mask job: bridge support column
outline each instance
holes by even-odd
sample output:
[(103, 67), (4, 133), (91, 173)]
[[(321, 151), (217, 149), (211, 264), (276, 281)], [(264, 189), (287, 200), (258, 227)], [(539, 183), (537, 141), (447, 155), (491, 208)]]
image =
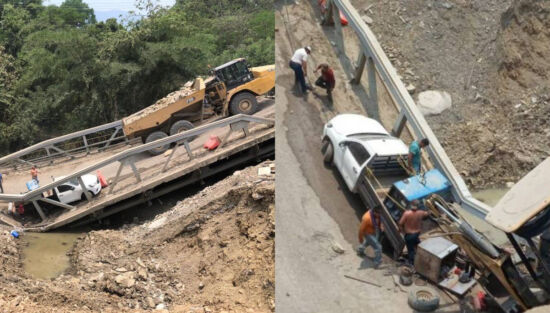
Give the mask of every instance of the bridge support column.
[(355, 84), (359, 84), (360, 82), (360, 80), (364, 71), (365, 66), (366, 62), (366, 57), (364, 53), (362, 52), (361, 51), (358, 57), (357, 64), (354, 76), (352, 80), (351, 79), (351, 83)]
[(407, 121), (407, 119), (404, 113), (404, 109), (401, 109), (399, 116), (398, 116), (392, 129), (392, 135), (399, 138), (404, 128)]
[(37, 200), (32, 200), (33, 204), (43, 221), (47, 218), (42, 209), (38, 203)]

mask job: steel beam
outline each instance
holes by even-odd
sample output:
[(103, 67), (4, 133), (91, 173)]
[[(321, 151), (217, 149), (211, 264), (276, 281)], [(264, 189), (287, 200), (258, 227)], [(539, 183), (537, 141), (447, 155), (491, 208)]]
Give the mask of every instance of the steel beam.
[(400, 111), (398, 116), (396, 120), (392, 129), (392, 135), (396, 137), (400, 137), (401, 133), (405, 126), (407, 121), (407, 119), (403, 111), (404, 110)]
[(46, 216), (42, 210), (42, 209), (38, 203), (37, 200), (32, 200), (32, 202), (35, 208), (39, 214), (43, 222), (47, 218)]
[(364, 71), (366, 61), (366, 57), (364, 53), (365, 52), (360, 51), (358, 56), (357, 63), (354, 76), (352, 80), (351, 79), (351, 83), (358, 84), (360, 83), (361, 78)]
[(48, 198), (39, 198), (38, 201), (42, 201), (48, 203), (61, 207), (71, 210), (75, 209), (75, 206), (73, 206), (56, 201)]
[(142, 181), (140, 174), (135, 164), (132, 160), (128, 160), (128, 164), (129, 164), (136, 178), (138, 183)]

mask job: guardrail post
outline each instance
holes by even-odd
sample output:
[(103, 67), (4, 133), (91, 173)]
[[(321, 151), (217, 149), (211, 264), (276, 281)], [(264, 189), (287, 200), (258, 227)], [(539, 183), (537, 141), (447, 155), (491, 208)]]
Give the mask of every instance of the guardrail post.
[(86, 135), (84, 135), (82, 136), (84, 145), (86, 149), (86, 154), (89, 154), (90, 152), (88, 144), (86, 137)]
[(119, 177), (121, 173), (122, 169), (124, 165), (124, 160), (119, 160), (120, 164), (115, 177), (111, 184), (110, 188), (108, 193), (110, 194), (113, 192), (114, 188), (118, 182)]
[(38, 203), (37, 200), (32, 200), (34, 206), (42, 219), (42, 221), (46, 220), (47, 217), (46, 216), (42, 210), (42, 209)]
[(87, 201), (91, 201), (91, 195), (88, 193), (90, 193), (86, 187), (81, 176), (77, 178), (79, 179), (78, 180), (79, 184), (81, 187), (87, 200)]
[(364, 71), (366, 61), (366, 57), (364, 53), (361, 50), (360, 53), (358, 57), (357, 64), (355, 71), (355, 73), (353, 79), (352, 78), (351, 83), (358, 84), (360, 83), (360, 80)]
[[(170, 161), (175, 153), (176, 149), (178, 148), (180, 144), (177, 141), (176, 144), (172, 150), (168, 158), (165, 162), (161, 171), (161, 172), (165, 172)], [(192, 154), (190, 154), (189, 156), (191, 160), (193, 158)], [(187, 151), (188, 153), (189, 154), (189, 151)], [(185, 142), (187, 142), (186, 140)], [(187, 147), (186, 148), (187, 150)]]
[(109, 146), (111, 142), (115, 137), (117, 133), (118, 133), (121, 128), (120, 127), (116, 127), (115, 130), (111, 136), (108, 140), (106, 144), (103, 148), (104, 149), (105, 149)]
[(186, 140), (184, 140), (183, 143), (187, 153), (190, 159), (190, 160), (194, 159), (194, 155), (188, 141)]
[(404, 109), (401, 109), (398, 116), (392, 129), (392, 135), (396, 137), (400, 137), (401, 133), (404, 128), (407, 121), (407, 119), (404, 112)]
[(367, 60), (368, 86), (369, 84), (369, 97), (370, 99), (377, 108), (378, 105), (377, 88), (376, 75), (376, 71), (373, 59), (369, 56)]
[(141, 182), (142, 180), (139, 172), (133, 161), (134, 160), (128, 160), (128, 162), (138, 182)]

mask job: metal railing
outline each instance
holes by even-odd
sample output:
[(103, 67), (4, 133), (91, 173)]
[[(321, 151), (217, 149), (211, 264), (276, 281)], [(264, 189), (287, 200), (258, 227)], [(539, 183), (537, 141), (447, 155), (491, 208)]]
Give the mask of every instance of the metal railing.
[[(358, 64), (353, 82), (358, 84), (366, 63), (370, 98), (376, 101), (377, 97), (375, 70), (391, 97), (401, 110), (398, 118), (393, 129), (393, 134), (399, 136), (407, 121), (410, 125), (417, 138), (426, 138), (431, 142), (427, 150), (431, 160), (436, 168), (443, 172), (452, 185), (452, 193), (461, 206), (471, 213), (483, 219), (490, 209), (489, 206), (474, 198), (463, 180), (449, 158), (433, 132), (397, 74), (395, 69), (381, 47), (374, 34), (360, 16), (349, 0), (327, 0), (328, 8), (325, 20), (329, 23), (333, 21), (339, 21), (338, 10), (342, 12), (348, 20), (349, 26), (355, 31), (361, 44), (362, 51), (359, 56), (357, 64)], [(334, 24), (341, 28), (339, 23)]]
[[(274, 127), (274, 120), (270, 119), (247, 115), (240, 114), (231, 117), (200, 126), (153, 142), (125, 150), (96, 163), (88, 166), (62, 178), (24, 194), (0, 194), (0, 201), (7, 202), (33, 203), (37, 211), (43, 220), (47, 218), (37, 201), (41, 201), (70, 210), (77, 208), (75, 206), (63, 203), (47, 198), (43, 198), (43, 193), (71, 180), (78, 180), (79, 184), (83, 190), (87, 190), (81, 177), (86, 174), (93, 172), (115, 162), (120, 162), (116, 175), (110, 185), (109, 194), (113, 192), (115, 186), (121, 180), (120, 175), (124, 166), (130, 166), (138, 184), (142, 179), (139, 170), (135, 165), (135, 161), (131, 157), (137, 154), (156, 148), (175, 143), (170, 154), (162, 166), (161, 173), (166, 172), (169, 168), (169, 164), (176, 151), (180, 146), (184, 147), (191, 161), (195, 156), (189, 144), (190, 139), (210, 131), (214, 129), (229, 126), (229, 131), (224, 135), (219, 148), (226, 144), (227, 140), (231, 134), (237, 131), (242, 131), (246, 137), (250, 135), (249, 123), (257, 123), (266, 125), (269, 127)], [(84, 192), (88, 202), (91, 200), (90, 194)]]
[(46, 140), (16, 152), (0, 158), (0, 167), (17, 167), (18, 164), (35, 165), (40, 162), (54, 159), (60, 156), (74, 157), (77, 153), (84, 153), (89, 154), (94, 147), (100, 150), (105, 149), (115, 142), (122, 141), (129, 142), (122, 130), (123, 125), (121, 120), (114, 122), (83, 130), (69, 134)]

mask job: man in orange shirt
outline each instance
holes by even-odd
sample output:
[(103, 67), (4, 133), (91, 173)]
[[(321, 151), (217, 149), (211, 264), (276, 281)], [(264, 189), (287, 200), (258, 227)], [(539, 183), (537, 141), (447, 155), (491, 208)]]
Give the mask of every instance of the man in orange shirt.
[(365, 255), (364, 252), (365, 248), (370, 245), (374, 249), (375, 255), (374, 260), (374, 268), (376, 268), (381, 264), (382, 258), (382, 247), (378, 239), (380, 234), (381, 229), (380, 216), (377, 208), (368, 210), (364, 215), (363, 215), (359, 231), (358, 239), (361, 244), (357, 248), (357, 253), (360, 255)]
[(413, 200), (410, 204), (410, 210), (407, 210), (402, 216), (399, 222), (399, 225), (402, 231), (405, 235), (405, 242), (407, 247), (408, 255), (408, 263), (414, 266), (414, 260), (416, 249), (420, 241), (419, 236), (421, 231), (422, 221), (424, 219), (429, 215), (427, 212), (418, 208), (419, 204), (419, 200)]

